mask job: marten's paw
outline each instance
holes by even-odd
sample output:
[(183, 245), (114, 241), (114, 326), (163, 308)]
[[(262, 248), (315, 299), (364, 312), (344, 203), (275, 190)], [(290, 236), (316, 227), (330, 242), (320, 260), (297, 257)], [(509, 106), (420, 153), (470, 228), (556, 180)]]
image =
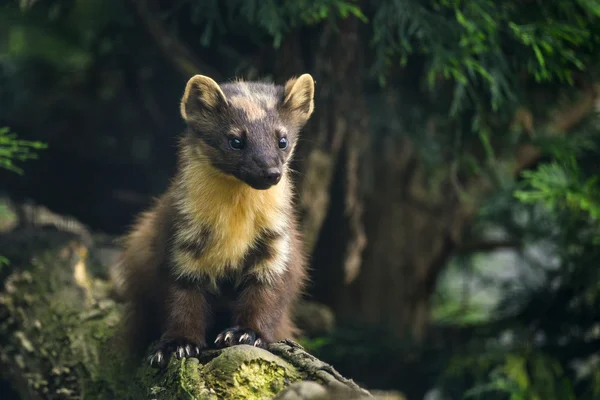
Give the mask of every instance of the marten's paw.
[(197, 357), (204, 345), (198, 344), (183, 340), (163, 340), (158, 343), (153, 352), (148, 359), (149, 364), (152, 366), (161, 368), (167, 365), (170, 358), (173, 354), (179, 359), (190, 357)]
[(252, 345), (257, 347), (266, 348), (266, 343), (257, 333), (250, 329), (236, 326), (225, 330), (218, 335), (214, 343), (218, 347), (227, 347), (240, 344), (245, 344)]

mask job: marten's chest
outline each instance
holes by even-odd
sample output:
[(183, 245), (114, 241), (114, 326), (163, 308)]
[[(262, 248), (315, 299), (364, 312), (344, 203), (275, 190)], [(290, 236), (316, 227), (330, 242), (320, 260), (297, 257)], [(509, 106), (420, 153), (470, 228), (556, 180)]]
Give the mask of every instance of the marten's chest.
[[(175, 266), (178, 274), (193, 277), (205, 276), (214, 281), (226, 276), (237, 275), (242, 271), (256, 266), (247, 264), (258, 261), (253, 256), (259, 247), (265, 246), (265, 236), (270, 236), (268, 244), (270, 257), (274, 262), (273, 268), (279, 268), (278, 253), (284, 253), (286, 245), (285, 240), (286, 217), (279, 203), (264, 198), (221, 199), (221, 202), (213, 202), (213, 208), (207, 207), (208, 203), (198, 204), (191, 202), (182, 210), (185, 214), (184, 222), (177, 225), (173, 242), (173, 255), (175, 259)], [(267, 259), (258, 260), (262, 269), (270, 267)], [(279, 233), (273, 238), (273, 232)]]

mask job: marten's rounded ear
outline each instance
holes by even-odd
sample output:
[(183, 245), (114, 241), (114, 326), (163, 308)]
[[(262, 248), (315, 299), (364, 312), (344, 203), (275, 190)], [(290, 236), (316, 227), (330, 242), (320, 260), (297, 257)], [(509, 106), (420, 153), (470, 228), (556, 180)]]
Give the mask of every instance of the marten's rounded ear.
[(314, 80), (310, 74), (304, 74), (299, 77), (290, 79), (286, 83), (284, 89), (284, 97), (280, 107), (281, 111), (287, 113), (293, 121), (301, 125), (303, 125), (310, 117), (314, 109)]
[(194, 75), (187, 83), (180, 105), (180, 110), (182, 118), (187, 121), (196, 114), (201, 116), (216, 110), (221, 106), (224, 106), (228, 103), (226, 97), (217, 83), (212, 79), (206, 76), (200, 75)]

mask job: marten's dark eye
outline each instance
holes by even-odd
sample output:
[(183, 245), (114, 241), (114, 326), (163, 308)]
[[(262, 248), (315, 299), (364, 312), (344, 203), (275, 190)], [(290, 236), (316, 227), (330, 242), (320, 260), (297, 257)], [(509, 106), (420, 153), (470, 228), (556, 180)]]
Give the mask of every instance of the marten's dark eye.
[(278, 145), (280, 149), (286, 149), (288, 146), (288, 142), (287, 138), (283, 138), (279, 139)]
[(234, 150), (239, 150), (243, 149), (244, 145), (243, 141), (241, 139), (237, 138), (231, 138), (230, 140), (229, 138), (229, 143), (230, 147)]

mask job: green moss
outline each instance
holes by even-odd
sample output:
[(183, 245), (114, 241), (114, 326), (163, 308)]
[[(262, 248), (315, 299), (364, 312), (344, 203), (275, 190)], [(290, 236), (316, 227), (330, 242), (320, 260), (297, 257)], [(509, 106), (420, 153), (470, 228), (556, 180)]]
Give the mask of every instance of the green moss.
[(289, 381), (286, 377), (285, 369), (280, 367), (273, 363), (265, 362), (261, 360), (256, 360), (245, 364), (240, 365), (239, 370), (233, 375), (232, 380), (234, 384), (235, 391), (242, 398), (252, 398), (253, 395), (260, 399), (266, 396), (269, 398), (281, 391)]
[[(89, 289), (73, 283), (73, 253), (66, 251), (64, 246), (57, 249), (42, 251), (30, 262), (19, 266), (18, 271), (14, 271), (5, 283), (9, 287), (2, 303), (9, 316), (8, 321), (2, 325), (2, 331), (10, 330), (7, 324), (15, 323), (21, 328), (3, 350), (13, 357), (19, 357), (22, 372), (27, 378), (27, 385), (35, 392), (42, 394), (61, 394), (67, 398), (69, 393), (75, 394), (83, 392), (85, 398), (105, 399), (115, 398), (116, 393), (125, 392), (131, 389), (131, 382), (124, 374), (122, 357), (109, 342), (114, 333), (121, 314), (121, 306), (106, 299), (106, 285), (91, 278)], [(47, 371), (40, 375), (39, 370)]]
[(190, 396), (190, 398), (216, 399), (214, 392), (207, 388), (205, 383), (200, 374), (200, 364), (198, 360), (194, 358), (181, 361), (181, 365), (179, 377), (179, 386), (183, 392)]
[(161, 371), (145, 366), (141, 368), (137, 378), (153, 397), (158, 400), (177, 398), (185, 399), (215, 400), (221, 398), (234, 399), (270, 399), (291, 383), (303, 378), (290, 364), (269, 352), (255, 347), (242, 345), (221, 350), (216, 357), (204, 364), (194, 358), (179, 360), (173, 356), (166, 370)]
[[(180, 399), (209, 400), (217, 400), (218, 398), (213, 390), (207, 386), (200, 372), (202, 367), (197, 359), (193, 358), (180, 360), (174, 357), (172, 357), (167, 368), (162, 371), (145, 365), (140, 367), (136, 379), (140, 384), (140, 388), (139, 393), (151, 395), (153, 399), (159, 400)], [(140, 396), (140, 398), (148, 398), (146, 397)]]
[(249, 345), (242, 345), (229, 348), (205, 365), (201, 370), (201, 374), (208, 386), (214, 389), (218, 396), (233, 399), (270, 399), (290, 383), (301, 379), (300, 375), (291, 365), (267, 351)]

